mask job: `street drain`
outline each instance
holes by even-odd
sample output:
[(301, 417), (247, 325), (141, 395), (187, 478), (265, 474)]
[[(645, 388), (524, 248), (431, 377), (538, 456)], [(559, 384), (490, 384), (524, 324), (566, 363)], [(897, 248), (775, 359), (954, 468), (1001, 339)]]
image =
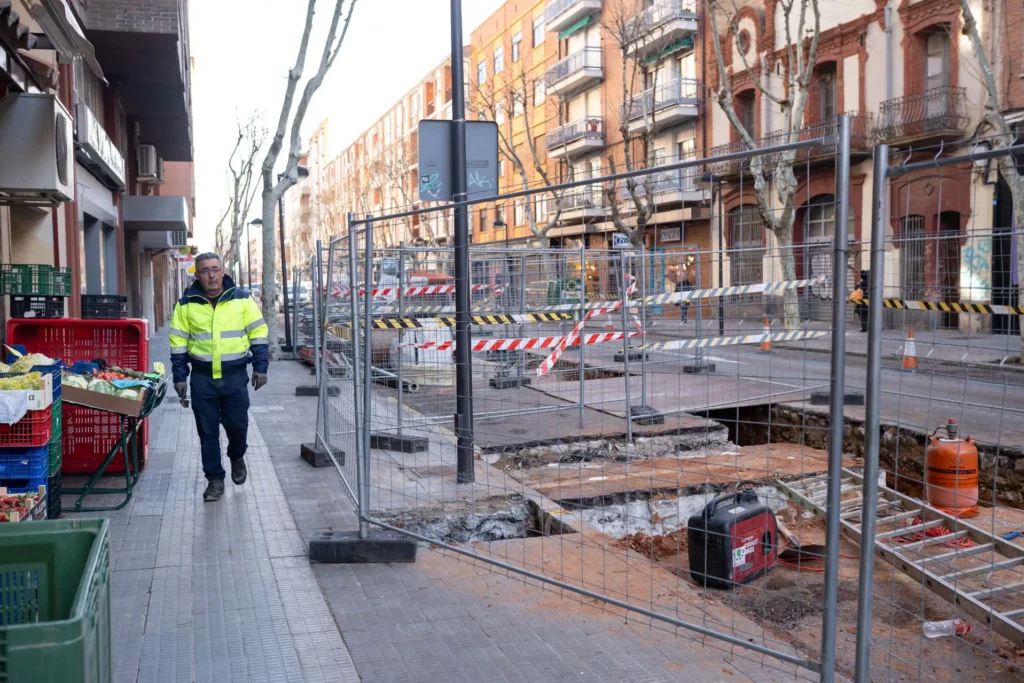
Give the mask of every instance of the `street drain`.
[(452, 543), (485, 542), (573, 533), (572, 529), (541, 510), (535, 502), (517, 494), (511, 496), (447, 503), (443, 505), (382, 513), (378, 515), (384, 522), (439, 542)]

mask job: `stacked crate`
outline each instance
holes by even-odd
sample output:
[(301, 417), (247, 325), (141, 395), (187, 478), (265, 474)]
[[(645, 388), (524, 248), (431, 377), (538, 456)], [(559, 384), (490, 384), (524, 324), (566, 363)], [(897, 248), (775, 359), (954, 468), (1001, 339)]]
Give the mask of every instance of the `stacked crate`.
[(65, 313), (65, 299), (72, 294), (71, 268), (58, 268), (44, 264), (0, 264), (0, 294), (10, 295), (10, 313), (12, 318), (62, 318)]
[[(47, 404), (41, 409), (30, 409), (19, 422), (12, 425), (0, 425), (0, 487), (5, 487), (11, 493), (22, 493), (35, 490), (42, 486), (47, 490), (47, 517), (54, 518), (60, 516), (60, 470), (62, 455), (62, 444), (61, 363), (57, 362), (51, 365), (33, 366), (30, 371), (52, 376), (52, 391)], [(10, 372), (3, 376), (13, 376)]]

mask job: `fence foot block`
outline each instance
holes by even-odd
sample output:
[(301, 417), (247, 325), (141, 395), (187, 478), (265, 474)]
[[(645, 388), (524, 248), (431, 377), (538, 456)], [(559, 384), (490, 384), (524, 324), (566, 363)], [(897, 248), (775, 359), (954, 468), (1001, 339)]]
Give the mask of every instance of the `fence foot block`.
[(315, 533), (309, 541), (308, 558), (311, 562), (349, 564), (376, 563), (415, 563), (417, 548), (416, 541), (395, 532), (374, 530), (364, 539), (360, 539), (357, 531), (328, 531)]
[[(325, 449), (317, 444), (311, 443), (305, 443), (300, 445), (300, 457), (314, 467), (327, 467), (331, 465), (330, 457)], [(339, 452), (340, 465), (344, 465), (344, 456), (343, 452)]]
[[(644, 359), (644, 351), (629, 351), (629, 362), (642, 362)], [(614, 362), (620, 363), (625, 362), (624, 354), (620, 351), (614, 355)]]
[[(846, 406), (861, 406), (865, 405), (865, 394), (861, 392), (850, 390), (844, 391), (844, 401)], [(810, 401), (811, 405), (830, 405), (831, 401), (831, 391), (812, 391), (810, 395)]]
[(529, 386), (531, 382), (530, 378), (524, 376), (523, 378), (513, 377), (494, 377), (490, 378), (489, 383), (490, 387), (496, 389), (504, 389), (517, 388), (521, 386)]
[(713, 363), (702, 362), (704, 363), (696, 363), (684, 365), (683, 370), (684, 374), (708, 374), (716, 372), (716, 365)]
[(632, 422), (641, 425), (659, 425), (665, 423), (665, 417), (661, 412), (652, 407), (644, 405), (645, 406), (631, 406), (630, 413)]
[(372, 433), (370, 437), (370, 448), (375, 449), (408, 453), (426, 452), (428, 449), (428, 440), (426, 437), (391, 434), (382, 432)]

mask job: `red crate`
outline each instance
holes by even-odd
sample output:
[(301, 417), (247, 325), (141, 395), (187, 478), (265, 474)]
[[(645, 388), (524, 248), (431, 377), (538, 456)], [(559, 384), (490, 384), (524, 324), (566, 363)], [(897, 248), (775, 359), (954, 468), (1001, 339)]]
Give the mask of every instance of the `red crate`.
[[(110, 364), (142, 371), (149, 371), (148, 321), (135, 319), (107, 320), (66, 318), (50, 320), (12, 319), (8, 321), (7, 332), (8, 344), (23, 344), (29, 352), (42, 353), (62, 360), (67, 366), (79, 360), (106, 359)], [(94, 472), (120, 436), (120, 417), (116, 415), (66, 403), (63, 407), (63, 436), (62, 473), (87, 474)], [(144, 420), (141, 432), (140, 470), (144, 466), (148, 453), (148, 426)], [(123, 473), (123, 461), (118, 456), (107, 469), (107, 474)]]
[(52, 405), (43, 410), (31, 410), (18, 422), (12, 425), (0, 424), (0, 448), (15, 447), (33, 447), (46, 446), (52, 435)]

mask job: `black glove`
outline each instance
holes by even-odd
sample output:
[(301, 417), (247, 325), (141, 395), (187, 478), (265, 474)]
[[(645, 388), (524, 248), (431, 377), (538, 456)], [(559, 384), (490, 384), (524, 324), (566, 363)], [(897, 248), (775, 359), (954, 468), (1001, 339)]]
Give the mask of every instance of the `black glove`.
[(268, 380), (267, 373), (253, 372), (251, 384), (256, 391), (267, 383)]
[(174, 384), (174, 388), (180, 399), (184, 399), (186, 397), (187, 389), (187, 382), (178, 382)]

